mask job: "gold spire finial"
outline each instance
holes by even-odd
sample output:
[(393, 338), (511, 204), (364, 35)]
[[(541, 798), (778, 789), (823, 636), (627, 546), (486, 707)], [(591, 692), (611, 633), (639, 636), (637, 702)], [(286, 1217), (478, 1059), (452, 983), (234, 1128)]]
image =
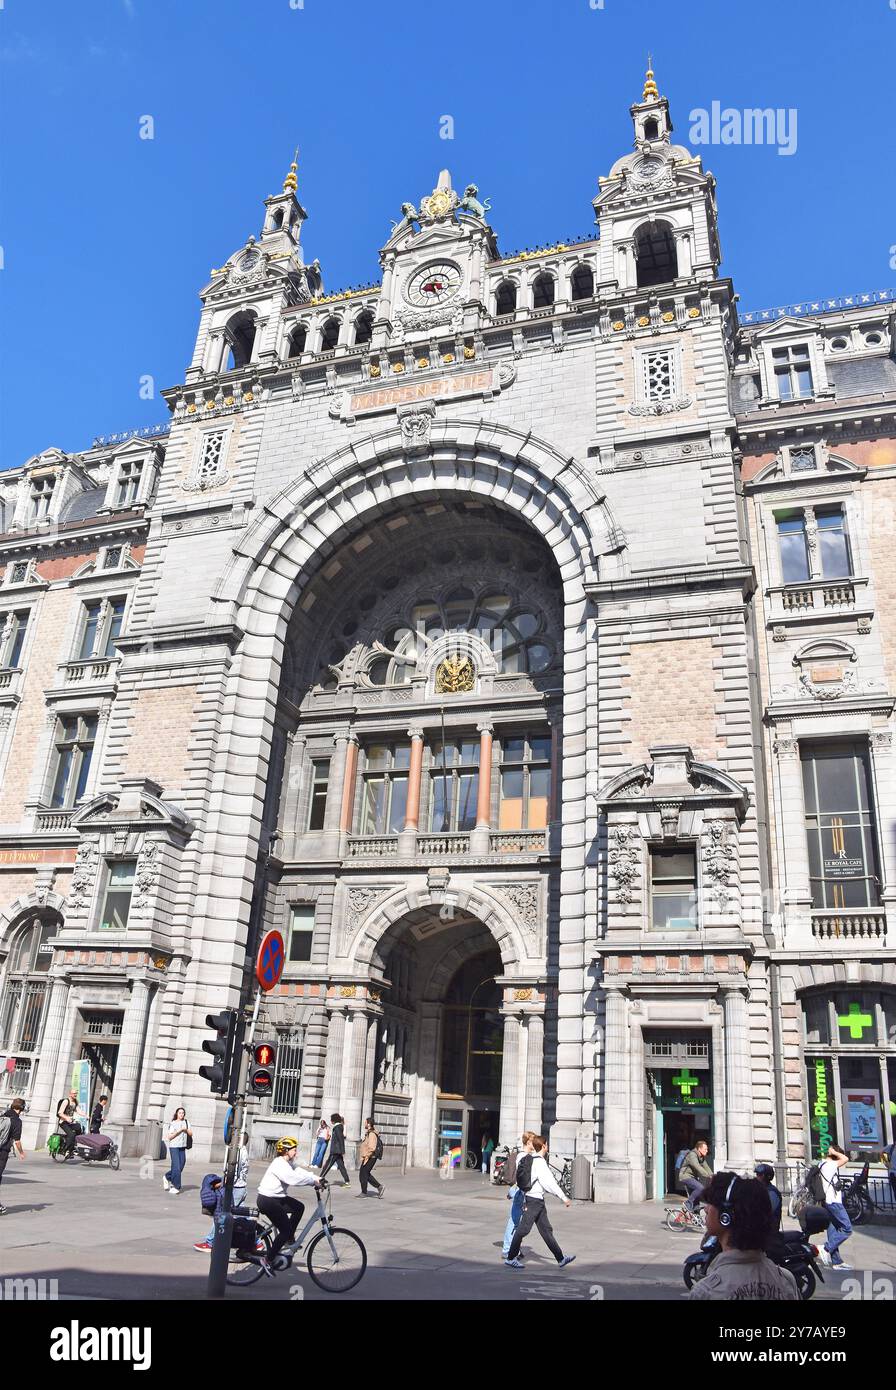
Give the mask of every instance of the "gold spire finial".
[(296, 193), (297, 189), (298, 146), (296, 148), (293, 160), (290, 166), (290, 170), (283, 182), (283, 191)]
[(654, 72), (652, 66), (652, 55), (649, 54), (645, 83), (642, 97), (642, 101), (659, 100), (659, 94), (654, 77)]

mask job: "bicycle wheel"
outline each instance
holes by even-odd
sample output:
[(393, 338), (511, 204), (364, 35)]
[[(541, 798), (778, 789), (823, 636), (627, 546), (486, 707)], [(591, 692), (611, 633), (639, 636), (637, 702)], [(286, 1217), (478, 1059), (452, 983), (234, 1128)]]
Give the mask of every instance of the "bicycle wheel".
[(367, 1265), (367, 1253), (362, 1241), (352, 1232), (344, 1228), (331, 1227), (329, 1231), (321, 1231), (310, 1244), (307, 1255), (307, 1269), (314, 1283), (324, 1291), (337, 1293), (346, 1292), (355, 1287), (363, 1276)]
[(465, 1167), (470, 1170), (476, 1170), (479, 1166), (479, 1160), (477, 1155), (474, 1151), (468, 1150), (465, 1155)]
[(259, 1237), (265, 1249), (256, 1252), (256, 1258), (247, 1261), (245, 1253), (231, 1250), (226, 1279), (227, 1284), (234, 1286), (250, 1286), (263, 1277), (264, 1272), (258, 1260), (260, 1258), (270, 1259), (274, 1236), (273, 1226), (266, 1224), (259, 1227)]
[(667, 1208), (665, 1216), (665, 1224), (670, 1231), (680, 1231), (688, 1229), (688, 1224), (686, 1219), (682, 1214), (682, 1209)]
[(117, 1171), (120, 1167), (120, 1157), (117, 1148), (110, 1153), (108, 1161), (110, 1169)]
[(809, 1204), (809, 1195), (806, 1187), (800, 1187), (793, 1192), (789, 1200), (788, 1207), (788, 1213), (791, 1218), (797, 1219), (803, 1210)]

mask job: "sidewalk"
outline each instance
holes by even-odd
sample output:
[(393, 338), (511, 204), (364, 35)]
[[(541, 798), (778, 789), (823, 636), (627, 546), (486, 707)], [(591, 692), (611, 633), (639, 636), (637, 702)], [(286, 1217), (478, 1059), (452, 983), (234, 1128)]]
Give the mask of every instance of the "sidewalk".
[[(492, 1187), (479, 1173), (459, 1173), (448, 1182), (422, 1169), (401, 1176), (386, 1168), (378, 1171), (388, 1190), (384, 1199), (359, 1198), (357, 1185), (332, 1190), (336, 1223), (356, 1231), (368, 1249), (368, 1272), (354, 1291), (344, 1295), (326, 1295), (312, 1284), (303, 1264), (248, 1289), (227, 1289), (227, 1300), (341, 1299), (346, 1300), (679, 1300), (682, 1294), (681, 1263), (699, 1244), (693, 1235), (665, 1230), (662, 1205), (608, 1206), (575, 1203), (569, 1211), (549, 1202), (555, 1233), (564, 1251), (578, 1255), (575, 1263), (560, 1272), (533, 1231), (525, 1271), (510, 1271), (501, 1262), (500, 1241), (509, 1208), (505, 1188)], [(59, 1298), (204, 1299), (208, 1257), (191, 1249), (194, 1241), (204, 1238), (210, 1223), (199, 1209), (199, 1182), (206, 1166), (187, 1163), (184, 1194), (174, 1198), (161, 1189), (165, 1164), (126, 1159), (116, 1174), (103, 1165), (54, 1164), (44, 1152), (8, 1166), (1, 1193), (10, 1213), (0, 1219), (0, 1278), (32, 1276), (58, 1279)], [(859, 1278), (865, 1268), (896, 1282), (896, 1232), (892, 1227), (860, 1227), (844, 1251)], [(839, 1299), (842, 1278), (825, 1272), (826, 1281), (816, 1298)], [(265, 1166), (259, 1162), (251, 1170), (250, 1199)]]

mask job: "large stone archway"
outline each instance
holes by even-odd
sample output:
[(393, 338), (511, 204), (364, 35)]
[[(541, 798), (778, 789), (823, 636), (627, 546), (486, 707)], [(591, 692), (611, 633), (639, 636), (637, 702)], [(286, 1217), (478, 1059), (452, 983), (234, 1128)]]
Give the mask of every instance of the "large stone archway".
[[(586, 985), (584, 968), (588, 912), (597, 913), (597, 891), (586, 882), (586, 849), (597, 832), (595, 763), (586, 750), (587, 708), (597, 702), (597, 646), (589, 641), (587, 583), (624, 569), (624, 541), (598, 485), (586, 467), (529, 435), (483, 422), (444, 421), (433, 424), (428, 453), (409, 453), (398, 426), (356, 440), (328, 458), (315, 460), (302, 477), (267, 505), (239, 543), (213, 598), (213, 615), (222, 627), (233, 624), (235, 650), (220, 718), (216, 776), (204, 832), (192, 934), (196, 964), (215, 959), (222, 921), (229, 921), (236, 952), (245, 938), (260, 846), (262, 818), (288, 627), (303, 591), (338, 545), (385, 511), (458, 496), (480, 498), (515, 515), (541, 537), (556, 561), (563, 592), (563, 826), (558, 917), (562, 950), (555, 945), (556, 980), (567, 1017), (557, 1055), (557, 1120), (562, 1136), (590, 1143), (592, 1126), (587, 1100)], [(195, 977), (186, 1004), (207, 997)]]

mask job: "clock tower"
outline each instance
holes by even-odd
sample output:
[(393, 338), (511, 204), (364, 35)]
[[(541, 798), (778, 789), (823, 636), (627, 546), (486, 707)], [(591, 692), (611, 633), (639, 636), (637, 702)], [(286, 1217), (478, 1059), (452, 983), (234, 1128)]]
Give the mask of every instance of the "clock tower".
[(419, 209), (410, 202), (402, 204), (402, 217), (380, 254), (383, 276), (378, 315), (374, 327), (374, 347), (384, 348), (402, 343), (457, 338), (478, 332), (485, 314), (483, 289), (487, 262), (497, 256), (496, 238), (486, 219), (488, 203), (479, 202), (477, 186), (468, 184), (462, 197), (453, 189), (449, 172), (443, 169), (432, 192), (420, 201)]

